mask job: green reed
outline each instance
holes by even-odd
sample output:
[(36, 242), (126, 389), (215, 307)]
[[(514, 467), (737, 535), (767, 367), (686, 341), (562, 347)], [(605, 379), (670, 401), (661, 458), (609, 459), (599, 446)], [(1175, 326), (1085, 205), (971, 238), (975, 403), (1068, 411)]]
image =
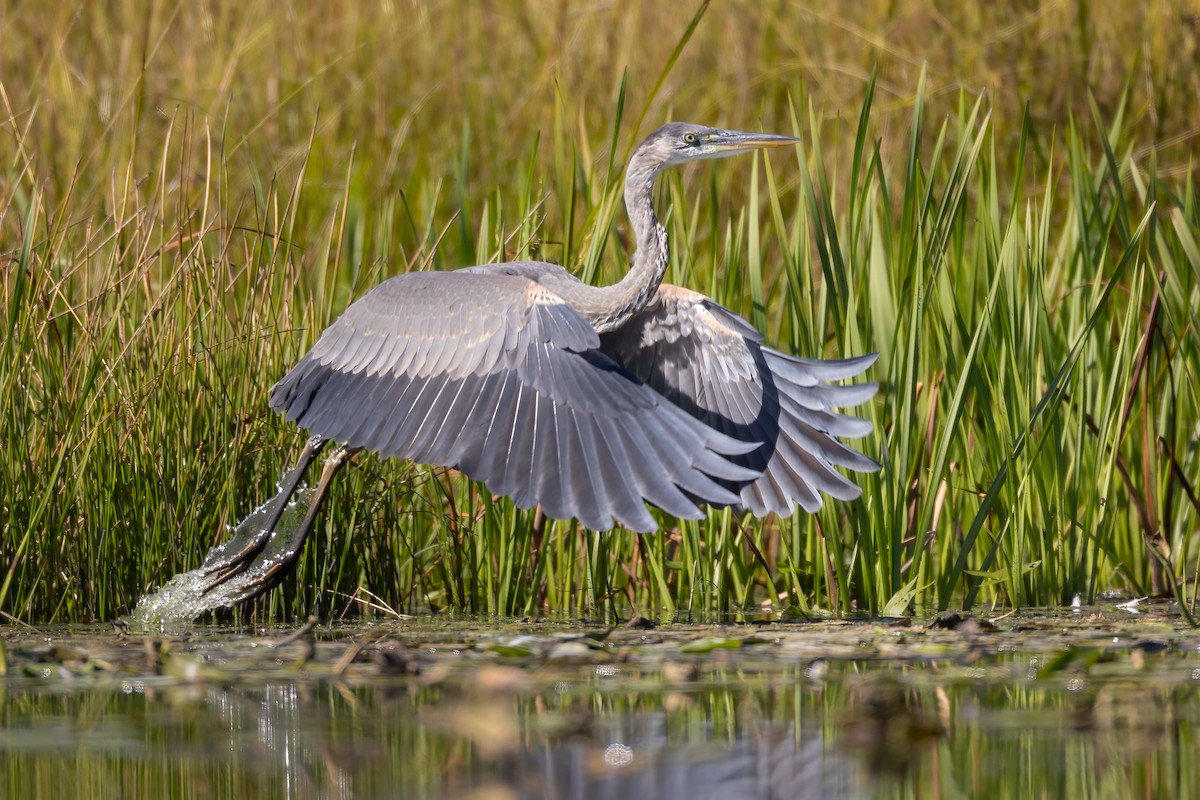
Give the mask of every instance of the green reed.
[[(717, 510), (700, 524), (663, 518), (659, 535), (593, 534), (570, 522), (542, 522), (448, 471), (361, 456), (341, 477), (295, 576), (259, 608), (280, 617), (431, 608), (504, 615), (741, 612), (762, 605), (807, 613), (1060, 603), (1106, 591), (1192, 595), (1198, 500), (1200, 218), (1192, 162), (1178, 153), (1191, 121), (1177, 97), (1186, 78), (1154, 59), (1105, 73), (1105, 65), (1042, 67), (1073, 92), (1067, 107), (949, 83), (944, 69), (897, 71), (895, 52), (877, 50), (851, 91), (786, 74), (744, 89), (756, 72), (723, 72), (703, 59), (727, 36), (758, 41), (761, 64), (782, 63), (801, 44), (832, 58), (856, 51), (844, 38), (813, 42), (804, 21), (771, 17), (772, 35), (755, 29), (756, 4), (736, 4), (681, 18), (639, 7), (574, 25), (658, 26), (672, 35), (634, 53), (583, 35), (577, 51), (547, 50), (537, 3), (508, 16), (480, 12), (464, 27), (437, 13), (410, 27), (352, 9), (283, 26), (261, 7), (205, 10), (125, 5), (13, 12), (8, 24), (63, 43), (57, 55), (0, 73), (5, 122), (0, 132), (0, 259), (4, 288), (0, 329), (0, 611), (24, 621), (107, 619), (128, 611), (141, 594), (200, 561), (231, 525), (261, 503), (299, 450), (302, 434), (266, 410), (266, 392), (353, 298), (398, 272), (526, 257), (554, 260), (599, 283), (619, 278), (629, 255), (620, 195), (623, 159), (642, 134), (668, 117), (794, 133), (805, 140), (794, 152), (708, 164), (664, 176), (658, 194), (674, 247), (668, 280), (702, 290), (761, 327), (773, 347), (813, 357), (881, 353), (869, 377), (882, 385), (877, 400), (858, 410), (877, 430), (860, 444), (884, 469), (859, 478), (862, 500), (762, 522)], [(1187, 34), (1152, 15), (1129, 22), (1148, 49)], [(1068, 39), (1121, 36), (1108, 22), (1047, 19)], [(1157, 131), (1144, 110), (1146, 85), (1159, 97)], [(963, 12), (956, 23), (988, 30), (995, 20)], [(980, 52), (958, 52), (962, 65), (977, 64)], [(1090, 100), (1081, 79), (1105, 92)]]

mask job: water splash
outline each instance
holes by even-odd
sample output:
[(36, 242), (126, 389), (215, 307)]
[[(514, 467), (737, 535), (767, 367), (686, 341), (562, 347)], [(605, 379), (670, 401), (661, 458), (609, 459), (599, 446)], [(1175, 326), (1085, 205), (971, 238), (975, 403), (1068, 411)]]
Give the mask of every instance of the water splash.
[[(176, 575), (155, 591), (141, 598), (129, 619), (131, 627), (153, 630), (160, 630), (192, 621), (204, 612), (232, 606), (251, 584), (284, 559), (288, 549), (293, 542), (311, 502), (315, 490), (302, 486), (289, 498), (282, 487), (295, 484), (297, 465), (285, 475), (275, 496), (256, 509), (233, 528), (231, 538), (211, 548), (200, 568)], [(225, 564), (265, 529), (279, 503), (287, 504), (265, 547), (248, 565), (228, 580), (206, 592)]]

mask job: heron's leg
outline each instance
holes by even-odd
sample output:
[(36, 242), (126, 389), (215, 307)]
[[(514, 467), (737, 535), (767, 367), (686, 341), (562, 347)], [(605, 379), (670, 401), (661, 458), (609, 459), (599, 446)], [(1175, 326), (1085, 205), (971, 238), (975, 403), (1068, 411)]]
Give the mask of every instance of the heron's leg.
[(215, 579), (204, 589), (206, 593), (244, 571), (259, 555), (267, 545), (279, 521), (311, 465), (329, 441), (325, 437), (314, 436), (308, 439), (297, 463), (282, 479), (280, 490), (273, 500), (266, 518), (244, 541), (236, 537), (214, 549), (207, 557), (202, 569), (206, 576), (216, 575)]
[(294, 567), (299, 558), (304, 542), (314, 526), (316, 517), (328, 492), (335, 474), (358, 449), (341, 446), (332, 451), (326, 460), (309, 506), (302, 521), (295, 531), (278, 547), (272, 547), (269, 553), (259, 558), (267, 567), (247, 580), (240, 595), (231, 601), (230, 605), (249, 601), (277, 586)]

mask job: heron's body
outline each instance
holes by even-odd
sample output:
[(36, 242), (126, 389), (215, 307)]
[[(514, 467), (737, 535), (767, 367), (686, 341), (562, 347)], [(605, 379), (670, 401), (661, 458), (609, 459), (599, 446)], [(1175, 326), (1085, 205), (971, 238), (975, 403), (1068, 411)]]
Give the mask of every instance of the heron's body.
[[(675, 123), (652, 134), (635, 152), (627, 171), (626, 200), (638, 246), (627, 276), (612, 287), (591, 287), (553, 263), (519, 262), (402, 275), (383, 282), (351, 305), (271, 392), (270, 406), (314, 435), (304, 457), (310, 461), (329, 439), (343, 444), (317, 489), (320, 497), (345, 453), (365, 449), (396, 458), (456, 468), (524, 508), (539, 505), (550, 518), (576, 518), (589, 529), (606, 530), (617, 524), (642, 532), (658, 527), (647, 503), (678, 517), (701, 518), (704, 506), (741, 506), (759, 516), (820, 508), (822, 492), (839, 499), (857, 498), (859, 489), (833, 467), (872, 471), (878, 464), (837, 440), (868, 434), (871, 424), (833, 409), (861, 404), (876, 391), (873, 383), (847, 386), (827, 383), (859, 374), (875, 356), (837, 361), (802, 360), (763, 346), (761, 336), (747, 321), (698, 293), (661, 282), (669, 260), (667, 235), (651, 208), (651, 185), (658, 170), (675, 163), (794, 142), (791, 138), (731, 132)], [(214, 567), (224, 581), (246, 567), (262, 546)], [(251, 597), (277, 582), (274, 574), (246, 594)], [(319, 497), (295, 544), (298, 553)]]

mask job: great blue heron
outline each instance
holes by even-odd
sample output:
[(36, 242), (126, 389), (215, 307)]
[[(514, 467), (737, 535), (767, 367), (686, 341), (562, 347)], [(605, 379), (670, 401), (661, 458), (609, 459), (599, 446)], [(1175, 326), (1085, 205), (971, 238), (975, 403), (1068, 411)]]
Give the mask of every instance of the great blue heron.
[(524, 509), (539, 505), (550, 519), (577, 519), (591, 530), (607, 530), (618, 524), (643, 533), (658, 528), (647, 503), (679, 518), (701, 519), (702, 505), (743, 507), (758, 516), (792, 513), (796, 505), (812, 513), (823, 504), (819, 491), (841, 500), (857, 498), (861, 490), (832, 467), (873, 472), (879, 464), (834, 438), (865, 436), (871, 423), (832, 410), (863, 403), (876, 392), (876, 384), (834, 385), (827, 382), (856, 376), (874, 362), (875, 354), (833, 362), (797, 358), (766, 347), (759, 332), (739, 316), (696, 291), (661, 283), (669, 260), (667, 233), (651, 207), (654, 176), (668, 166), (796, 143), (791, 137), (672, 123), (658, 129), (636, 148), (628, 162), (624, 196), (637, 247), (629, 271), (619, 283), (604, 287), (586, 285), (557, 264), (517, 262), (400, 275), (383, 282), (348, 307), (290, 372), (271, 389), (270, 406), (313, 434), (266, 521), (241, 548), (205, 564), (215, 586), (247, 570), (263, 551), (285, 507), (317, 455), (330, 440), (342, 443), (326, 461), (304, 520), (282, 548), (272, 545), (271, 567), (251, 576), (237, 602), (272, 589), (295, 563), (334, 475), (350, 454), (361, 449), (422, 463), (453, 467)]

